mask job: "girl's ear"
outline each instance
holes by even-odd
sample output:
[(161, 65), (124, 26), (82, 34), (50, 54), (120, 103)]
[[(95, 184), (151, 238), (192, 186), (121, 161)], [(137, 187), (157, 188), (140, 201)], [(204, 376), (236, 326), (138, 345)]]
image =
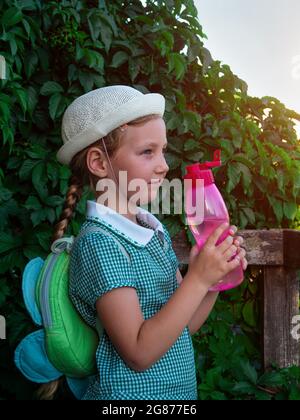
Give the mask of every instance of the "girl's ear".
[(87, 166), (90, 172), (100, 178), (103, 178), (108, 176), (108, 164), (103, 152), (98, 148), (96, 147), (92, 147), (88, 150), (86, 160)]

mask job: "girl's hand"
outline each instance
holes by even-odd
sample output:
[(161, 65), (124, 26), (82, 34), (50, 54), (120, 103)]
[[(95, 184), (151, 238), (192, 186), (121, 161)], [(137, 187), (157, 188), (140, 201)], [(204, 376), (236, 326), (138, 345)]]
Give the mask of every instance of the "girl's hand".
[[(246, 253), (245, 249), (240, 246), (241, 245), (242, 245), (244, 241), (243, 237), (239, 236), (235, 237), (235, 233), (236, 235), (238, 229), (235, 225), (231, 225), (230, 228), (229, 233), (233, 239), (233, 243), (237, 248), (237, 253), (240, 257), (242, 265), (242, 267), (244, 271), (247, 269), (248, 263), (247, 259), (245, 257)], [(193, 263), (198, 254), (198, 248), (196, 244), (192, 249), (190, 253), (189, 260), (189, 264)]]
[(188, 267), (188, 272), (192, 278), (197, 279), (201, 284), (209, 289), (209, 288), (217, 283), (226, 275), (241, 264), (242, 252), (238, 253), (238, 246), (233, 244), (233, 239), (230, 234), (221, 244), (217, 245), (217, 242), (221, 235), (230, 227), (224, 223), (217, 228), (216, 228), (208, 238), (205, 243), (200, 252), (197, 244), (191, 249)]
[(230, 226), (229, 234), (233, 237), (233, 244), (237, 246), (238, 250), (237, 252), (239, 255), (241, 259), (242, 265), (244, 271), (247, 269), (248, 263), (247, 259), (245, 257), (246, 253), (245, 249), (240, 247), (240, 246), (244, 241), (243, 237), (239, 236), (236, 236), (235, 238), (235, 233), (236, 235), (238, 229), (237, 228), (235, 225), (231, 225), (233, 226)]

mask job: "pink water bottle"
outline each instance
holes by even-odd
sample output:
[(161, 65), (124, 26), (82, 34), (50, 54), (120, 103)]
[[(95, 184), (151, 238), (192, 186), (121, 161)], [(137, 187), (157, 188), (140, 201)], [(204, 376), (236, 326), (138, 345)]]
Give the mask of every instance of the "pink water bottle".
[[(218, 226), (226, 222), (230, 223), (228, 211), (221, 195), (215, 184), (213, 174), (210, 168), (221, 165), (221, 151), (217, 149), (214, 153), (214, 158), (213, 162), (200, 163), (187, 166), (186, 169), (187, 173), (182, 177), (186, 180), (191, 180), (189, 186), (185, 192), (185, 210), (186, 220), (200, 250), (203, 247), (207, 239)], [(242, 262), (239, 266), (230, 272), (214, 286), (209, 289), (211, 291), (224, 291), (235, 287), (242, 283), (244, 276)], [(217, 242), (218, 246), (229, 234), (229, 227), (220, 237)], [(197, 180), (203, 180), (203, 182), (197, 182)]]

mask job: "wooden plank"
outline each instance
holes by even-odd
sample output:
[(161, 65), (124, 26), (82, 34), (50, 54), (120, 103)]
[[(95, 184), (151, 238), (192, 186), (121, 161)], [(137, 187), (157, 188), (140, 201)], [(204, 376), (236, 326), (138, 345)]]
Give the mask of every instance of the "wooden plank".
[(282, 368), (294, 365), (300, 365), (300, 343), (296, 338), (292, 336), (293, 322), (293, 317), (299, 315), (299, 281), (296, 269), (292, 269), (285, 267), (270, 267), (264, 267), (263, 302), (263, 351), (264, 367), (266, 368), (275, 363)]
[(284, 238), (284, 264), (290, 268), (300, 268), (300, 231), (289, 229), (285, 229), (283, 230)]
[[(277, 229), (272, 229), (270, 230), (241, 230), (237, 233), (244, 238), (244, 242), (243, 246), (247, 252), (247, 258), (249, 265), (269, 266), (280, 266), (284, 264), (284, 239), (283, 230)], [(189, 256), (191, 245), (189, 244), (185, 230), (183, 230), (172, 239), (173, 247), (180, 263), (181, 264), (188, 264)], [(299, 258), (299, 268), (300, 266), (300, 256)]]

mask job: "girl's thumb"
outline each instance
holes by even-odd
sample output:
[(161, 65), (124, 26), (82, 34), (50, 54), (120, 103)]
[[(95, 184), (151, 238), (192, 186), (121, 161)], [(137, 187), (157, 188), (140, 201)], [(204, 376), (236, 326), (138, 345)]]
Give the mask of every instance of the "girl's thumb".
[(195, 244), (191, 249), (189, 259), (190, 257), (190, 262), (199, 254), (199, 250), (197, 244)]

